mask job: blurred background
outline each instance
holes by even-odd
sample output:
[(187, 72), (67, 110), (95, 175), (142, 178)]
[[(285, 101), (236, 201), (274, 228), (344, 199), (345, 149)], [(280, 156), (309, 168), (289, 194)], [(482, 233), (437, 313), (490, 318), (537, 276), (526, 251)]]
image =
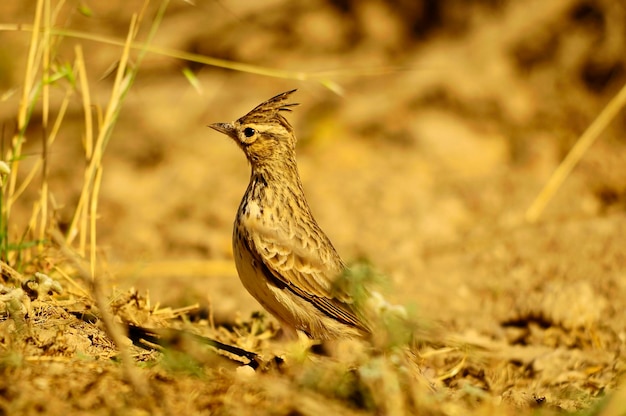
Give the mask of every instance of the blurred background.
[[(318, 221), (345, 260), (367, 259), (389, 278), (388, 297), (409, 305), (426, 318), (441, 320), (454, 329), (470, 327), (497, 337), (502, 322), (529, 308), (526, 298), (541, 306), (546, 298), (548, 315), (573, 308), (570, 286), (600, 303), (584, 301), (582, 324), (611, 316), (620, 325), (626, 291), (623, 281), (626, 192), (626, 119), (622, 113), (588, 152), (534, 226), (526, 223), (523, 215), (564, 156), (625, 81), (626, 5), (612, 0), (514, 1), (476, 0), (242, 1), (171, 1), (151, 44), (276, 71), (268, 76), (182, 61), (166, 54), (147, 53), (124, 103), (105, 155), (98, 224), (99, 257), (117, 286), (150, 289), (152, 299), (167, 304), (212, 303), (217, 315), (227, 317), (260, 309), (239, 284), (232, 262), (231, 241), (232, 222), (250, 173), (244, 156), (233, 142), (206, 127), (209, 123), (234, 120), (277, 93), (297, 88), (294, 100), (302, 104), (289, 116), (298, 137), (298, 160), (306, 194)], [(67, 225), (81, 189), (85, 165), (81, 141), (84, 116), (78, 88), (49, 159), (50, 185), (60, 226)], [(111, 0), (61, 3), (58, 28), (124, 40), (132, 14), (144, 7), (141, 1)], [(5, 149), (15, 129), (15, 119), (30, 36), (29, 31), (4, 31), (0, 33), (0, 115)], [(58, 45), (59, 55), (72, 62), (77, 43), (83, 46), (93, 107), (106, 104), (114, 78), (107, 75), (119, 59), (121, 47), (66, 35)], [(0, 13), (4, 22), (32, 24), (35, 2), (1, 2)], [(26, 136), (25, 155), (41, 154), (41, 108), (35, 106)], [(38, 196), (36, 190), (21, 197), (13, 218), (16, 224), (28, 220), (29, 206)], [(145, 40), (160, 3), (149, 3), (137, 40)], [(63, 87), (52, 88), (52, 103), (61, 101)]]

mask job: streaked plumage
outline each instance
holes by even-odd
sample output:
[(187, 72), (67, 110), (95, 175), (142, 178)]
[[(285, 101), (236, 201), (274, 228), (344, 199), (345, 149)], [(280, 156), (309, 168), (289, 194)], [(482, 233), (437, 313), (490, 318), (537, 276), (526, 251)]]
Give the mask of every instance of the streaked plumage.
[(334, 283), (345, 267), (331, 242), (317, 224), (306, 201), (296, 165), (295, 150), (296, 141), (292, 127), (280, 112), (290, 111), (295, 104), (286, 102), (293, 90), (278, 95), (261, 104), (244, 116), (231, 123), (217, 123), (209, 126), (231, 137), (243, 151), (251, 165), (250, 182), (237, 212), (233, 233), (233, 249), (238, 273), (243, 284), (265, 309), (277, 318), (288, 335), (293, 335), (299, 330), (316, 339), (328, 339), (365, 334), (368, 330), (356, 310), (349, 294), (340, 290)]

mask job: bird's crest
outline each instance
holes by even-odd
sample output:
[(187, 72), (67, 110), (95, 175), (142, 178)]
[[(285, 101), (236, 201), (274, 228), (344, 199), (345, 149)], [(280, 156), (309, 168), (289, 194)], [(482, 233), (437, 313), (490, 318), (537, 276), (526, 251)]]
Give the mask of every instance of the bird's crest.
[(279, 94), (260, 104), (238, 120), (242, 124), (260, 124), (277, 123), (281, 124), (286, 128), (291, 131), (292, 129), (291, 125), (282, 114), (279, 113), (282, 111), (292, 111), (291, 107), (299, 105), (298, 103), (288, 103), (287, 101), (290, 95), (296, 91), (295, 89)]

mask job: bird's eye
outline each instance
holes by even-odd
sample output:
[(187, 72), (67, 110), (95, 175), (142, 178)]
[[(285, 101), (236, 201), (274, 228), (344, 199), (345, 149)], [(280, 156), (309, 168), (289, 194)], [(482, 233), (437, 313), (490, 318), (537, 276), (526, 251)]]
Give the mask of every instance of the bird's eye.
[(255, 130), (253, 128), (247, 127), (249, 128), (245, 128), (243, 132), (246, 137), (251, 137), (255, 134)]

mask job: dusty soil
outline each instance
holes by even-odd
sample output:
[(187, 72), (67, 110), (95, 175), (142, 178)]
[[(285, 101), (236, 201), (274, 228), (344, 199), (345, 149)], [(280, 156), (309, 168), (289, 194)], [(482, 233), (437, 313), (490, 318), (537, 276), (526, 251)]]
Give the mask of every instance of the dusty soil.
[[(626, 144), (623, 133), (626, 120), (621, 113), (583, 158), (534, 225), (525, 221), (525, 212), (567, 152), (626, 80), (626, 7), (612, 0), (543, 2), (421, 1), (331, 1), (295, 2), (276, 0), (253, 5), (246, 1), (170, 3), (152, 44), (223, 59), (294, 72), (278, 78), (205, 66), (148, 53), (127, 96), (105, 156), (98, 225), (99, 266), (113, 313), (118, 319), (153, 328), (180, 328), (260, 353), (262, 365), (253, 375), (239, 361), (197, 351), (180, 356), (127, 345), (136, 362), (135, 370), (147, 391), (138, 392), (99, 316), (87, 283), (50, 274), (63, 285), (66, 293), (33, 301), (22, 327), (7, 315), (1, 324), (0, 406), (5, 414), (95, 414), (411, 414), (518, 414), (595, 408), (616, 388), (625, 368), (626, 282)], [(289, 115), (299, 139), (298, 162), (308, 200), (319, 222), (346, 261), (366, 260), (387, 277), (386, 297), (408, 307), (426, 335), (412, 359), (356, 353), (329, 358), (290, 350), (269, 340), (276, 327), (240, 285), (231, 259), (231, 223), (250, 174), (243, 155), (232, 142), (205, 127), (212, 122), (234, 120), (271, 95), (294, 88), (300, 106)], [(82, 184), (81, 140), (82, 106), (73, 101), (49, 158), (50, 188), (58, 207), (55, 214), (61, 229), (68, 224)], [(141, 2), (114, 1), (88, 3), (92, 17), (79, 13), (75, 2), (63, 5), (58, 26), (124, 39), (131, 14), (140, 10)], [(111, 78), (99, 79), (120, 56), (120, 48), (67, 36), (59, 45), (58, 56), (72, 62), (75, 44), (83, 45), (94, 106), (103, 105), (110, 95)], [(21, 85), (30, 33), (3, 30), (0, 86), (7, 91)], [(35, 12), (32, 2), (6, 2), (0, 7), (5, 23), (31, 23)], [(0, 102), (5, 147), (12, 133), (19, 93)], [(40, 153), (41, 108), (34, 108), (25, 154)], [(14, 216), (15, 230), (28, 219), (37, 189), (25, 193)], [(145, 38), (157, 6), (150, 3), (141, 32)], [(194, 71), (200, 86), (194, 89), (182, 73), (183, 67)]]

